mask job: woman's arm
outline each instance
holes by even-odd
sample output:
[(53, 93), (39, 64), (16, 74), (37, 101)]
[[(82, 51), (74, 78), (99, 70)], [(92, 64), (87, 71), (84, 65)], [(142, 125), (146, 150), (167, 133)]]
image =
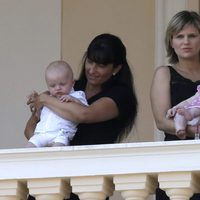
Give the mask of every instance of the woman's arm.
[(29, 119), (26, 124), (26, 126), (24, 132), (25, 137), (29, 140), (33, 135), (35, 128), (39, 120), (38, 116), (37, 116), (36, 112), (34, 113), (32, 113), (31, 117)]
[(118, 108), (115, 102), (110, 98), (109, 97), (105, 97), (101, 98), (90, 105), (89, 106), (85, 106), (75, 102), (62, 102), (55, 98), (48, 95), (44, 93), (43, 93), (38, 96), (28, 103), (35, 107), (40, 109), (42, 106), (46, 106), (58, 115), (63, 118), (69, 120), (79, 123), (94, 123), (109, 120), (114, 118), (118, 116), (119, 113)]
[(154, 75), (151, 87), (150, 96), (152, 109), (155, 121), (158, 129), (164, 132), (175, 135), (175, 131), (174, 122), (172, 119), (167, 119), (166, 116), (167, 111), (169, 110), (171, 106), (170, 99), (170, 74), (169, 70), (166, 66), (162, 66), (158, 68), (157, 68), (154, 74)]
[[(195, 134), (197, 130), (197, 126), (195, 126), (187, 125), (186, 130), (187, 136), (189, 137), (193, 137), (194, 139), (195, 135)], [(199, 131), (200, 129), (199, 130), (200, 127), (198, 127), (198, 129)]]

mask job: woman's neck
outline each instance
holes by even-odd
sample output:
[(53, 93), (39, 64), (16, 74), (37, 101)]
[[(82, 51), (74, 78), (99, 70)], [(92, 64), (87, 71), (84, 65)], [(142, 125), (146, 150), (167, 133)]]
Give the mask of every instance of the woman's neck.
[(181, 59), (177, 64), (177, 66), (182, 69), (188, 71), (199, 70), (200, 68), (200, 63), (199, 58), (197, 59), (187, 60), (183, 59), (185, 60)]
[(194, 61), (187, 60), (187, 61), (180, 60), (180, 62), (179, 62), (175, 65), (175, 69), (183, 76), (193, 81), (195, 81), (200, 80), (200, 62), (196, 60), (197, 61), (192, 60)]
[(90, 85), (92, 84), (86, 84), (85, 94), (86, 94), (87, 99), (92, 98), (90, 97), (94, 96), (100, 92), (102, 91), (100, 90), (102, 90), (100, 86)]

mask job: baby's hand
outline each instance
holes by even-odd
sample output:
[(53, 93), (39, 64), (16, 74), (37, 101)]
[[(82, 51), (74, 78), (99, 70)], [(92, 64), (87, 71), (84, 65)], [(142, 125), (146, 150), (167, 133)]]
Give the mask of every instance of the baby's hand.
[(62, 102), (66, 102), (70, 101), (71, 97), (70, 95), (63, 95), (58, 99)]
[(168, 119), (174, 117), (177, 111), (177, 107), (174, 107), (172, 108), (167, 111), (166, 118)]
[[(72, 96), (68, 95), (64, 95), (62, 96), (58, 99), (62, 102), (73, 102), (77, 103), (82, 104), (82, 102), (78, 99)], [(83, 105), (84, 105), (85, 104), (83, 104)]]
[(33, 91), (32, 93), (27, 96), (28, 101), (32, 100), (33, 99), (39, 95), (36, 91)]
[(31, 112), (36, 112), (36, 110), (34, 106), (33, 102), (35, 99), (39, 94), (35, 91), (32, 92), (32, 93), (27, 96), (27, 105), (31, 106), (30, 107)]
[(170, 109), (167, 111), (166, 118), (168, 119), (172, 117), (173, 117), (173, 113), (172, 109)]

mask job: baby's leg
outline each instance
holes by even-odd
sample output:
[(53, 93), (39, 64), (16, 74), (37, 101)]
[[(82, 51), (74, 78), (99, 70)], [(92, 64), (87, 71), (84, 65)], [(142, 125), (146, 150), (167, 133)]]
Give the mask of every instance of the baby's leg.
[(58, 146), (68, 146), (69, 145), (69, 141), (67, 133), (60, 131), (57, 135), (52, 142), (51, 146), (55, 147)]
[(183, 108), (179, 108), (177, 111), (177, 113), (183, 116), (184, 116), (184, 117), (187, 121), (191, 121), (193, 118), (193, 109), (192, 108), (188, 109)]
[(65, 144), (57, 142), (54, 142), (52, 145), (52, 147), (65, 146), (67, 146)]
[(47, 146), (47, 143), (49, 139), (49, 134), (34, 134), (30, 139), (28, 142), (27, 147), (43, 147)]
[(33, 148), (37, 146), (32, 143), (33, 142), (28, 142), (26, 146), (26, 148)]
[(177, 112), (174, 118), (176, 133), (179, 138), (184, 139), (186, 135), (186, 129), (187, 121), (183, 115), (181, 115)]

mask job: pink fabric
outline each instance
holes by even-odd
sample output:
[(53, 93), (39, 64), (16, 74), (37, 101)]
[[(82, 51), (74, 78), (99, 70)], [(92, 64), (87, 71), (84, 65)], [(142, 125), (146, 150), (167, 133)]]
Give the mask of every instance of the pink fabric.
[(188, 104), (185, 106), (184, 106), (186, 109), (196, 107), (200, 107), (200, 85), (198, 85), (197, 88), (197, 93), (194, 95), (198, 94), (196, 98), (194, 99), (193, 100), (190, 104)]

